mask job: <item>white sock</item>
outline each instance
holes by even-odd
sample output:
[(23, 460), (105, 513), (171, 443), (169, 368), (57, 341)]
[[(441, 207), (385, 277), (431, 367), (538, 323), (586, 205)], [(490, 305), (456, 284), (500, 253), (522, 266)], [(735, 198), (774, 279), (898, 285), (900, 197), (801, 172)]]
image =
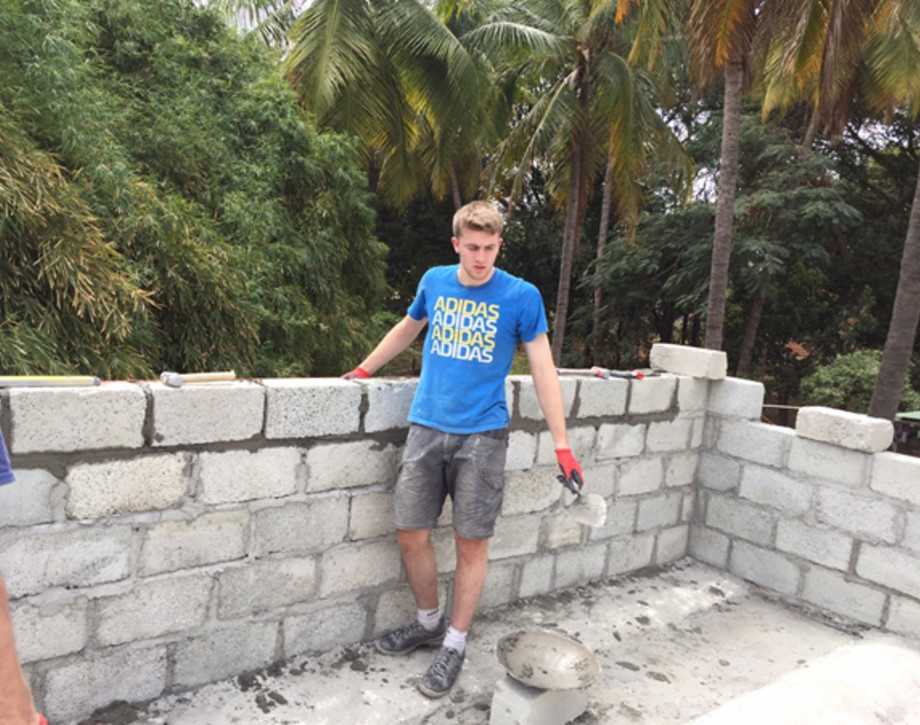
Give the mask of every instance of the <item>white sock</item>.
[(436, 628), (440, 620), (440, 610), (436, 608), (432, 610), (427, 610), (417, 609), (417, 618), (420, 624), (428, 630), (433, 632)]
[(452, 626), (449, 626), (443, 642), (442, 646), (454, 649), (461, 654), (464, 654), (466, 648), (467, 632), (461, 632), (457, 630)]

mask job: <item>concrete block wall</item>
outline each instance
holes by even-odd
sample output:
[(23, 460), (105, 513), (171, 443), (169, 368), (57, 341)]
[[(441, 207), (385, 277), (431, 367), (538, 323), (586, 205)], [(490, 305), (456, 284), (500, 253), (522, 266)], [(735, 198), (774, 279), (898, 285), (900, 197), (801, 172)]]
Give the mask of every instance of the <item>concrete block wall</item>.
[[(191, 384), (173, 390), (156, 382), (113, 382), (90, 388), (20, 388), (0, 391), (0, 420), (19, 480), (0, 489), (0, 565), (9, 591), (19, 652), (41, 709), (54, 721), (74, 721), (116, 700), (141, 701), (260, 668), (277, 661), (370, 639), (415, 615), (390, 520), (392, 491), (415, 383), (411, 380), (288, 379)], [(586, 529), (565, 516), (566, 493), (557, 481), (554, 451), (529, 376), (510, 377), (505, 385), (513, 415), (508, 454), (505, 503), (490, 550), (491, 564), (483, 608), (677, 560), (687, 555), (698, 461), (706, 431), (707, 379), (663, 373), (640, 381), (563, 378), (571, 443), (582, 462), (590, 489), (608, 498), (610, 515), (604, 528)], [(434, 536), (442, 574), (442, 603), (447, 606), (454, 553), (448, 510)]]

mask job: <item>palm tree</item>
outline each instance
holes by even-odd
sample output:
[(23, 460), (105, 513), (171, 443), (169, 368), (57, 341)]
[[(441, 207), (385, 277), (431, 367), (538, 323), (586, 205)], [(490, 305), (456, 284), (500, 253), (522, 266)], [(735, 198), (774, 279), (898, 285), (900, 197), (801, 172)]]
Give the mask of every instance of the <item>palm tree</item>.
[(635, 224), (642, 198), (639, 176), (649, 150), (672, 154), (680, 147), (669, 128), (655, 111), (654, 83), (649, 75), (628, 62), (629, 38), (614, 7), (607, 3), (595, 4), (589, 0), (537, 1), (522, 7), (519, 3), (501, 3), (483, 25), (463, 35), (462, 39), (473, 51), (488, 54), (502, 78), (518, 78), (517, 112), (509, 134), (498, 147), (492, 161), (493, 181), (511, 169), (511, 202), (517, 200), (534, 164), (546, 167), (551, 192), (557, 204), (565, 209), (562, 249), (551, 345), (555, 361), (560, 362), (565, 334), (575, 252), (582, 229), (585, 207), (593, 182), (605, 168), (611, 170), (605, 181), (605, 194), (614, 199), (620, 221)]
[[(799, 7), (799, 15), (792, 15), (796, 2), (787, 7), (791, 20), (797, 18), (771, 55), (766, 111), (774, 107), (783, 109), (799, 98), (804, 98), (812, 108), (813, 116), (807, 143), (819, 129), (833, 139), (845, 127), (853, 101), (859, 100), (871, 111), (882, 115), (903, 104), (915, 118), (920, 110), (920, 8), (915, 0), (876, 0), (815, 2)], [(898, 286), (876, 386), (868, 410), (869, 415), (892, 420), (896, 415), (920, 320), (920, 176), (919, 172), (901, 262)]]

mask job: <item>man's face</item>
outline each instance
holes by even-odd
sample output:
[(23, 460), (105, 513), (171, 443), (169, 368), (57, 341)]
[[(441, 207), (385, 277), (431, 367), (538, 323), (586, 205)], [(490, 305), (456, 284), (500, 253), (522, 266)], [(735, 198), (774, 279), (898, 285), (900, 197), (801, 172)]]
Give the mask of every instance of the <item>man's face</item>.
[(494, 271), (494, 265), (503, 239), (498, 235), (484, 231), (466, 229), (461, 232), (461, 236), (452, 238), (452, 243), (459, 256), (460, 268), (458, 274), (459, 281), (466, 286), (479, 286), (489, 281)]

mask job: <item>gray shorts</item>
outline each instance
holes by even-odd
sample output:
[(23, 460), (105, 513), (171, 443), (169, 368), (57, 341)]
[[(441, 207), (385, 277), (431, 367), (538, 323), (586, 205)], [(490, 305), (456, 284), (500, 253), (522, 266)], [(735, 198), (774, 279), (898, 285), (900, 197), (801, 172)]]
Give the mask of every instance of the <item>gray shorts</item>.
[(435, 528), (447, 496), (451, 497), (453, 508), (452, 524), (456, 534), (464, 538), (476, 540), (491, 538), (495, 521), (501, 511), (504, 485), (504, 471), (508, 439), (507, 428), (466, 435), (450, 434), (412, 423), (410, 427), (398, 474), (394, 497), (394, 524), (400, 530), (422, 530)]

